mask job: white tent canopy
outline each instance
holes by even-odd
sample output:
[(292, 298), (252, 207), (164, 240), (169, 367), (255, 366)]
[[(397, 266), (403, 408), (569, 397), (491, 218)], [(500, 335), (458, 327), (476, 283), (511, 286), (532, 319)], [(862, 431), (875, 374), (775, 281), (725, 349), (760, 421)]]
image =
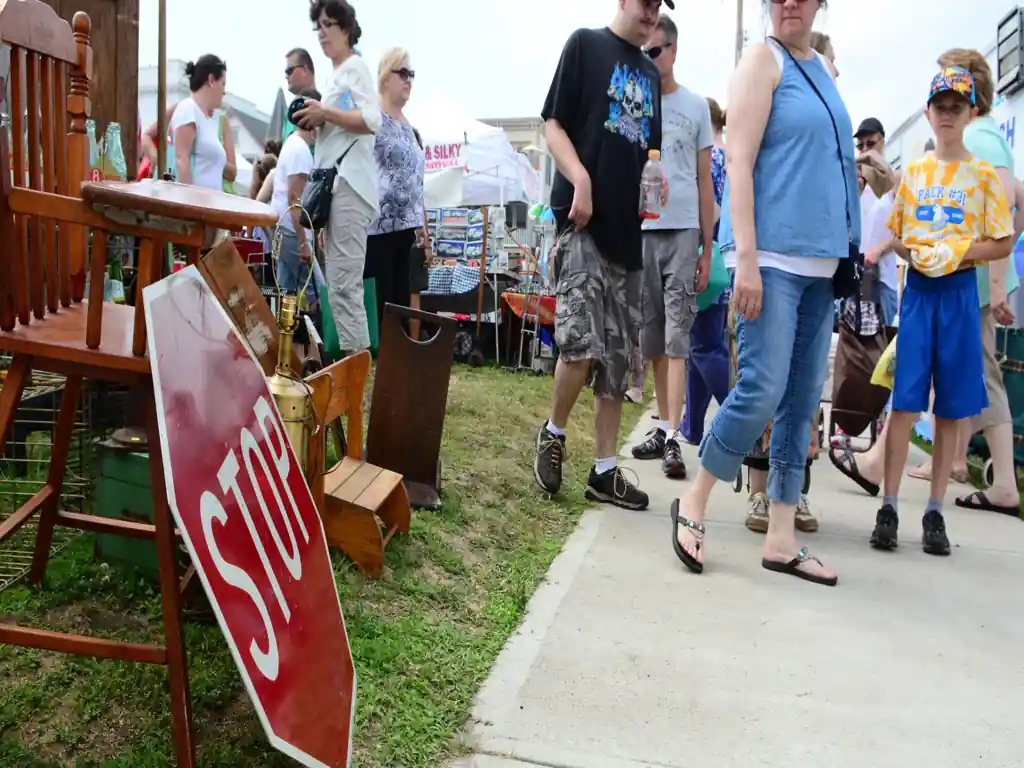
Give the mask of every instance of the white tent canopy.
[(515, 151), (503, 130), (471, 118), (452, 106), (435, 104), (428, 111), (410, 113), (410, 121), (420, 133), (427, 155), (427, 169), (425, 181), (425, 195), (427, 208), (501, 205), (513, 202), (530, 202), (539, 192), (539, 179), (536, 172), (522, 154)]

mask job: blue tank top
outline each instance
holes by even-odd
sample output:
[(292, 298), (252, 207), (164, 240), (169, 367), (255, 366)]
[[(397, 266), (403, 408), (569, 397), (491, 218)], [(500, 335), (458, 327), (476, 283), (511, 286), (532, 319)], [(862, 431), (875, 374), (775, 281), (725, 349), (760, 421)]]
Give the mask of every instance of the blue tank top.
[[(781, 79), (773, 94), (772, 105), (753, 172), (756, 243), (758, 250), (787, 256), (822, 258), (847, 258), (849, 241), (859, 245), (861, 229), (859, 198), (855, 161), (852, 122), (831, 76), (820, 57), (797, 62), (781, 51)], [(728, 179), (722, 207), (720, 238), (722, 251), (736, 250), (729, 207), (730, 183)], [(800, 66), (827, 102), (835, 121), (842, 145), (840, 152), (828, 112), (806, 79), (795, 69)], [(844, 191), (844, 165), (847, 185)], [(779, 55), (778, 46), (769, 42)]]

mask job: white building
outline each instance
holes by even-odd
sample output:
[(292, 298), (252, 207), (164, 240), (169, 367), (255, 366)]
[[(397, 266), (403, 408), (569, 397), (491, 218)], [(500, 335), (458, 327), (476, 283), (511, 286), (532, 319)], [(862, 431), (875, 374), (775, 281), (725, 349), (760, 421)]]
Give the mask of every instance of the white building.
[[(902, 167), (923, 155), (925, 145), (934, 135), (924, 113), (924, 106), (922, 102), (908, 118), (886, 138), (886, 159), (895, 167)], [(1021, 117), (1021, 129), (1024, 133), (1024, 91), (1018, 91), (1007, 96), (998, 92), (998, 88), (991, 115), (999, 125), (1013, 152), (1017, 175), (1024, 175), (1024, 134), (1020, 144), (1016, 143), (1017, 116)], [(985, 47), (979, 47), (985, 54), (993, 75), (993, 79), (998, 79), (997, 57), (997, 43), (993, 40)], [(1004, 33), (1003, 47), (1004, 65), (1012, 59), (1016, 39), (1011, 35), (1008, 40)], [(1009, 7), (1003, 17), (993, 18), (991, 28), (994, 36), (1001, 22), (1012, 11), (1017, 13), (1017, 7)]]
[[(250, 161), (263, 155), (263, 146), (271, 117), (249, 101), (227, 93), (223, 105), (228, 109), (229, 121), (232, 129), (237, 154)], [(157, 119), (157, 99), (158, 67), (139, 68), (139, 113), (143, 130)], [(174, 59), (167, 62), (167, 101), (168, 107), (189, 96), (188, 79), (185, 74), (185, 62)]]

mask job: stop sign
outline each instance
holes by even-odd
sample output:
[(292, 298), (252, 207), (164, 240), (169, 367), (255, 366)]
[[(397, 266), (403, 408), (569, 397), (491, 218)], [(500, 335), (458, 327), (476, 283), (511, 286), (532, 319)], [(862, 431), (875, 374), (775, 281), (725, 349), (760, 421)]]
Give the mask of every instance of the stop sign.
[(349, 760), (355, 697), (356, 677), (321, 520), (288, 439), (262, 369), (194, 265), (144, 290), (145, 317), (169, 504), (255, 708), (273, 746), (306, 766), (347, 766)]

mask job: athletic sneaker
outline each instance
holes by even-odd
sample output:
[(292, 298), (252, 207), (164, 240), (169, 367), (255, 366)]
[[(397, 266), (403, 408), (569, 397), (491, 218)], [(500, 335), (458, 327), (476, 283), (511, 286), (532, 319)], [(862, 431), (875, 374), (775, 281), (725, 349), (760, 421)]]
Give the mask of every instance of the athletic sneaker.
[(687, 470), (683, 459), (679, 442), (674, 439), (670, 439), (665, 442), (663, 461), (663, 471), (666, 477), (673, 479), (684, 480), (687, 475)]
[(632, 454), (636, 459), (646, 460), (663, 459), (665, 452), (665, 447), (667, 435), (660, 427), (656, 427), (647, 433), (647, 438), (642, 444), (632, 447)]
[(565, 435), (557, 436), (550, 432), (545, 421), (538, 434), (536, 446), (534, 465), (535, 478), (539, 486), (545, 491), (552, 494), (559, 493), (562, 481), (562, 465), (565, 454)]
[(892, 550), (898, 547), (898, 516), (894, 508), (890, 505), (885, 505), (876, 514), (876, 525), (870, 539), (871, 546), (880, 550)]
[(749, 506), (748, 513), (745, 520), (745, 526), (750, 530), (756, 533), (767, 533), (769, 526), (769, 505), (767, 497), (765, 493), (755, 493), (750, 495), (748, 502)]
[(925, 513), (922, 520), (923, 530), (923, 535), (922, 539), (924, 552), (935, 555), (950, 555), (950, 543), (947, 535), (943, 515), (939, 512), (933, 510)]
[(796, 529), (802, 532), (811, 533), (817, 532), (819, 528), (819, 523), (810, 510), (808, 500), (806, 494), (801, 494), (800, 500), (797, 506), (795, 521), (795, 525)]
[(619, 507), (632, 510), (645, 510), (650, 502), (647, 494), (639, 489), (636, 484), (627, 480), (621, 467), (617, 467), (602, 474), (597, 474), (596, 467), (591, 470), (585, 495), (588, 500), (598, 502), (612, 504)]

